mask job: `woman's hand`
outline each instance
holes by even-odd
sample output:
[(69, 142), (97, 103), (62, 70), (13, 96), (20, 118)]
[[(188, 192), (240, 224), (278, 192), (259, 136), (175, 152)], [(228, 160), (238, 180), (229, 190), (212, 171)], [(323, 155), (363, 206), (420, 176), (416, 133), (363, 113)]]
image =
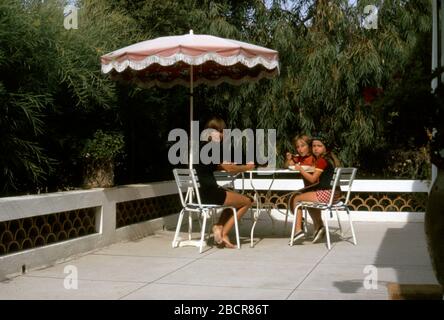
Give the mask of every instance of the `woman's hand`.
[(255, 168), (255, 164), (252, 162), (250, 162), (245, 165), (238, 165), (235, 163), (227, 162), (223, 162), (223, 163), (219, 165), (219, 168), (228, 172), (236, 173), (251, 170)]
[(252, 170), (256, 167), (255, 166), (254, 162), (249, 162), (244, 166), (246, 167), (246, 171), (251, 170)]

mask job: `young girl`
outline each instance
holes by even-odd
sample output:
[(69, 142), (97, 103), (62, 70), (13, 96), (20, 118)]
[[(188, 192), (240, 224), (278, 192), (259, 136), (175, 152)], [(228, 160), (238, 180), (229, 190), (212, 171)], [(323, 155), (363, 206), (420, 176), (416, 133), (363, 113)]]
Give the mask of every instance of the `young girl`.
[[(296, 151), (297, 151), (297, 155), (294, 155), (289, 152), (286, 153), (286, 160), (284, 166), (286, 169), (290, 166), (295, 166), (296, 164), (301, 165), (305, 165), (315, 167), (315, 158), (312, 154), (311, 145), (311, 139), (308, 135), (302, 134), (294, 137), (292, 142)], [(304, 185), (306, 187), (312, 183), (303, 177)]]
[[(248, 163), (245, 165), (238, 165), (221, 161), (219, 164), (212, 163), (208, 164), (204, 164), (200, 163), (194, 166), (199, 180), (202, 203), (232, 206), (237, 209), (237, 218), (240, 219), (252, 204), (252, 200), (244, 195), (240, 194), (236, 192), (228, 191), (218, 186), (215, 178), (213, 172), (217, 170), (222, 170), (233, 173), (246, 171), (254, 168), (254, 163)], [(213, 227), (214, 240), (219, 247), (235, 248), (235, 245), (230, 242), (228, 235), (234, 224), (234, 218), (231, 210), (224, 210), (220, 216), (219, 220)], [(213, 129), (208, 139), (209, 141), (204, 143), (216, 143), (221, 149), (220, 156), (222, 161), (222, 149), (223, 131), (226, 127), (225, 123), (222, 119), (214, 117), (205, 124), (205, 129)]]
[[(301, 165), (296, 164), (294, 169), (299, 170), (304, 179), (315, 185), (309, 191), (296, 195), (292, 200), (292, 208), (295, 208), (297, 202), (301, 201), (320, 202), (328, 202), (330, 198), (332, 191), (330, 183), (334, 173), (335, 167), (340, 166), (339, 160), (330, 151), (326, 139), (322, 136), (312, 137), (312, 152), (316, 159), (315, 168), (313, 173), (306, 172)], [(315, 243), (325, 235), (325, 229), (322, 222), (320, 210), (316, 209), (312, 210), (309, 210), (309, 212), (314, 224), (315, 234), (314, 233), (313, 243)], [(296, 228), (293, 240), (303, 239), (306, 236), (302, 228), (302, 211), (299, 207), (296, 217)], [(341, 193), (335, 192), (335, 198), (339, 199)]]

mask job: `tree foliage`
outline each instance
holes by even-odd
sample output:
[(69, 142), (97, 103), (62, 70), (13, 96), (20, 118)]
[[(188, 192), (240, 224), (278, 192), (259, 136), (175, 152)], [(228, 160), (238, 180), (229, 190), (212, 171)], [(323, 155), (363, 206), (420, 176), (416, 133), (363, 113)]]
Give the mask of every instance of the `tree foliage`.
[[(0, 147), (1, 151), (0, 162), (0, 186), (4, 192), (10, 192), (15, 189), (28, 190), (43, 185), (48, 178), (64, 175), (64, 168), (71, 166), (68, 158), (73, 156), (75, 142), (81, 140), (88, 132), (81, 122), (73, 123), (76, 117), (86, 116), (99, 110), (114, 108), (116, 99), (115, 84), (101, 74), (98, 64), (99, 57), (105, 52), (128, 41), (137, 40), (137, 37), (129, 38), (130, 34), (136, 34), (130, 19), (116, 11), (111, 11), (104, 1), (83, 1), (79, 16), (80, 29), (76, 30), (66, 30), (63, 25), (63, 9), (66, 4), (62, 1), (35, 1), (9, 1), (0, 3)], [(68, 130), (76, 126), (80, 127), (76, 130)], [(57, 179), (62, 182), (63, 177)]]
[[(281, 76), (274, 81), (260, 84), (261, 89), (258, 95), (257, 85), (235, 89), (221, 89), (231, 93), (229, 100), (230, 115), (245, 127), (255, 127), (276, 128), (281, 138), (301, 132), (325, 131), (338, 146), (343, 163), (350, 165), (356, 164), (362, 151), (378, 144), (386, 132), (384, 113), (374, 105), (366, 105), (362, 93), (366, 87), (386, 88), (393, 84), (395, 75), (405, 70), (414, 53), (414, 49), (424, 33), (430, 32), (430, 9), (428, 1), (380, 1), (378, 30), (368, 30), (362, 27), (360, 15), (368, 1), (359, 1), (359, 6), (353, 7), (346, 1), (294, 1), (294, 8), (288, 11), (282, 10), (282, 2), (274, 0), (274, 5), (268, 10), (259, 2), (252, 2), (249, 28), (244, 29), (244, 37), (251, 42), (274, 48), (279, 51), (281, 62)], [(280, 139), (281, 152), (289, 148), (289, 139)], [(385, 106), (385, 111), (403, 107), (396, 102)], [(215, 95), (214, 103), (224, 104), (219, 95)]]
[[(85, 144), (97, 130), (123, 132), (127, 155), (117, 174), (118, 183), (129, 183), (170, 178), (170, 168), (167, 164), (168, 132), (177, 127), (188, 128), (188, 89), (177, 87), (167, 90), (154, 88), (146, 90), (114, 83), (101, 73), (99, 58), (105, 53), (142, 40), (174, 34), (201, 33), (236, 39), (279, 50), (280, 74), (278, 78), (235, 87), (225, 84), (214, 87), (198, 86), (195, 95), (195, 117), (202, 121), (212, 114), (224, 115), (231, 127), (248, 128), (273, 128), (277, 130), (279, 156), (291, 149), (290, 138), (297, 133), (325, 132), (337, 145), (340, 158), (345, 164), (366, 167), (370, 170), (383, 172), (384, 161), (392, 159), (394, 150), (426, 148), (428, 143), (424, 128), (430, 120), (434, 103), (429, 91), (431, 8), (429, 0), (405, 0), (401, 1), (363, 0), (353, 4), (346, 0), (272, 0), (182, 0), (145, 1), (139, 0), (82, 0), (76, 2), (79, 12), (79, 30), (65, 30), (63, 26), (63, 7), (68, 3), (60, 0), (51, 1), (30, 0), (0, 2), (0, 151), (0, 186), (5, 194), (14, 190), (30, 191), (46, 186), (55, 189), (80, 185), (77, 177), (80, 171), (78, 159)], [(378, 28), (368, 30), (363, 27), (364, 7), (369, 4), (378, 6)], [(401, 174), (412, 178), (427, 176), (417, 165), (415, 171)], [(429, 108), (418, 114), (421, 101), (430, 101)], [(369, 102), (365, 97), (367, 91), (376, 93)]]

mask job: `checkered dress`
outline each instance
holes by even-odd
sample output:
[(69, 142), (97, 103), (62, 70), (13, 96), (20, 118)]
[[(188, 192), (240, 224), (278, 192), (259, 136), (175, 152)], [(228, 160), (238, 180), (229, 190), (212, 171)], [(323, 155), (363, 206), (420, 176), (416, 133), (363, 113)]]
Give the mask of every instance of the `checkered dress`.
[[(331, 189), (323, 189), (321, 190), (316, 190), (316, 195), (318, 202), (324, 203), (328, 203), (330, 199), (332, 191)], [(333, 201), (333, 203), (339, 201), (340, 197), (341, 197), (340, 192), (336, 192)]]

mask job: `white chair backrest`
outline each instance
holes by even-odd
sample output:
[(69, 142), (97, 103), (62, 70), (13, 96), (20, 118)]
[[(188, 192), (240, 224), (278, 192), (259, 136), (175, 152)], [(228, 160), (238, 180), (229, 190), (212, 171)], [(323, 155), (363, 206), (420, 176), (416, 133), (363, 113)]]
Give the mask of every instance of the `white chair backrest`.
[[(196, 198), (198, 206), (202, 206), (200, 197), (199, 188), (200, 186), (198, 182), (198, 178), (195, 169), (192, 170), (188, 169), (173, 169), (173, 172), (181, 201), (183, 208), (188, 204), (197, 204), (193, 200), (193, 194)], [(183, 193), (186, 192), (186, 196), (184, 198)]]
[(335, 172), (332, 178), (331, 184), (333, 192), (332, 193), (328, 205), (330, 206), (334, 203), (335, 194), (338, 190), (338, 186), (341, 190), (341, 191), (346, 193), (346, 197), (344, 203), (347, 204), (349, 200), (352, 186), (357, 170), (356, 168), (349, 167), (351, 168), (335, 168)]

